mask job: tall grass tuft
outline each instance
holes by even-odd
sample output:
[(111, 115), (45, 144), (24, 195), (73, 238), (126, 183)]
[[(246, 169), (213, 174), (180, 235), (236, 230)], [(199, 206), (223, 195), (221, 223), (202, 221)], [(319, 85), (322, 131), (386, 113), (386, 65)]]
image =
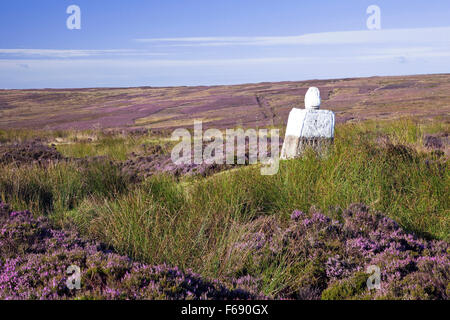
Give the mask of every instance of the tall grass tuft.
[(127, 190), (129, 186), (128, 177), (122, 174), (118, 168), (108, 161), (93, 161), (84, 166), (74, 163), (62, 162), (44, 167), (37, 165), (28, 165), (24, 166), (8, 165), (0, 166), (0, 194), (2, 201), (9, 203), (15, 208), (22, 210), (28, 209), (37, 214), (57, 216), (64, 212), (76, 209), (81, 201), (88, 196), (96, 196), (108, 199)]
[[(30, 209), (37, 213), (50, 215), (57, 224), (73, 223), (85, 234), (112, 245), (121, 253), (125, 253), (136, 259), (155, 264), (162, 263), (193, 269), (205, 275), (217, 277), (227, 275), (227, 266), (239, 263), (244, 265), (251, 252), (242, 257), (243, 261), (235, 261), (228, 253), (237, 239), (245, 236), (246, 226), (262, 216), (282, 224), (288, 221), (293, 210), (309, 211), (313, 206), (333, 218), (340, 220), (343, 209), (354, 203), (364, 203), (394, 219), (407, 231), (431, 238), (450, 240), (449, 170), (447, 157), (438, 158), (422, 151), (422, 137), (426, 131), (448, 130), (448, 124), (436, 124), (426, 125), (409, 120), (386, 123), (374, 122), (341, 125), (337, 127), (335, 142), (327, 156), (319, 156), (310, 150), (304, 157), (281, 162), (278, 174), (271, 176), (262, 176), (257, 166), (244, 167), (205, 178), (188, 179), (180, 182), (171, 176), (159, 175), (147, 178), (143, 183), (132, 185), (110, 161), (94, 162), (82, 167), (73, 163), (61, 163), (44, 168), (36, 166), (28, 167), (0, 166), (0, 192), (2, 199), (18, 209)], [(294, 266), (283, 264), (284, 258), (280, 257), (278, 265), (262, 266), (260, 272), (267, 293), (282, 291), (291, 276), (285, 271), (317, 266)], [(122, 152), (138, 142), (123, 138), (103, 142), (108, 153), (117, 150), (119, 159), (123, 156)], [(95, 155), (102, 150), (99, 144), (91, 149), (81, 150), (79, 155)]]

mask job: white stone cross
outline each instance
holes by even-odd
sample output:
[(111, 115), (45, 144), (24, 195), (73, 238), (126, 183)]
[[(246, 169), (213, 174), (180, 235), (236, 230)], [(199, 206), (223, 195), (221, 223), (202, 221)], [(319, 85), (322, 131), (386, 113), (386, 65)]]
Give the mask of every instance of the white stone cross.
[(328, 145), (332, 143), (334, 138), (335, 114), (329, 110), (319, 110), (321, 102), (319, 89), (315, 87), (310, 87), (305, 96), (305, 109), (301, 109), (293, 108), (289, 115), (284, 142), (281, 153), (281, 159), (288, 159), (297, 157), (302, 155), (306, 147), (310, 146), (318, 151), (322, 151)]

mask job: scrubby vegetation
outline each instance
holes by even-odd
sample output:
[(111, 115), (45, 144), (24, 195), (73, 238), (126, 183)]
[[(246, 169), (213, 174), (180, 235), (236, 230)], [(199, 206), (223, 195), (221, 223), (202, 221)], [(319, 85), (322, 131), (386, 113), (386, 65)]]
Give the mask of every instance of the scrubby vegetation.
[[(218, 279), (232, 289), (238, 278), (244, 290), (276, 298), (315, 299), (385, 298), (408, 299), (447, 299), (449, 294), (449, 259), (450, 219), (448, 153), (448, 121), (442, 119), (429, 122), (404, 121), (349, 123), (337, 126), (335, 143), (327, 157), (319, 157), (311, 151), (302, 158), (281, 162), (279, 174), (272, 176), (261, 176), (257, 166), (248, 166), (205, 177), (201, 175), (185, 177), (170, 171), (162, 175), (154, 172), (136, 181), (122, 165), (134, 154), (149, 156), (155, 153), (155, 146), (162, 143), (161, 155), (171, 148), (163, 138), (147, 133), (133, 138), (119, 133), (112, 136), (90, 132), (91, 141), (75, 141), (73, 133), (44, 133), (44, 143), (50, 145), (58, 139), (65, 139), (65, 145), (55, 145), (63, 160), (25, 164), (5, 160), (0, 166), (0, 193), (3, 201), (9, 203), (16, 210), (31, 210), (35, 216), (46, 216), (56, 228), (75, 228), (83, 235), (111, 246), (117, 252), (138, 261), (152, 265), (166, 264), (184, 271), (191, 269), (205, 277)], [(365, 267), (372, 264), (382, 268), (382, 290), (374, 292), (367, 291)], [(23, 134), (4, 132), (0, 136), (4, 143), (17, 142)], [(368, 206), (350, 206), (354, 203), (363, 203)]]
[[(45, 217), (34, 219), (29, 211), (17, 212), (12, 211), (4, 204), (0, 202), (0, 299), (166, 299), (247, 299), (264, 298), (240, 289), (229, 290), (216, 280), (208, 281), (189, 271), (183, 273), (177, 267), (172, 268), (165, 265), (151, 266), (131, 261), (128, 257), (120, 256), (112, 252), (102, 245), (80, 239), (75, 232), (55, 230), (50, 227)], [(67, 283), (69, 276), (67, 270), (72, 264), (83, 270), (81, 280), (83, 284), (79, 290), (68, 288)], [(242, 281), (236, 279), (235, 283), (239, 285)]]

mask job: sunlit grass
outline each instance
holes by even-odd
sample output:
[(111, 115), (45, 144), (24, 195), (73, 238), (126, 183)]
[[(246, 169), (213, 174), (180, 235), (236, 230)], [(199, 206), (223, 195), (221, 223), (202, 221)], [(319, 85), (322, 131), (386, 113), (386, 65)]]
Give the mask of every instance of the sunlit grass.
[[(424, 151), (422, 138), (426, 133), (449, 132), (449, 124), (444, 121), (417, 122), (410, 119), (396, 121), (372, 121), (337, 126), (335, 142), (327, 157), (319, 157), (311, 151), (302, 158), (281, 162), (278, 174), (271, 176), (262, 176), (257, 166), (244, 167), (207, 178), (191, 178), (179, 181), (173, 177), (162, 175), (153, 176), (138, 184), (132, 184), (108, 161), (91, 163), (86, 169), (73, 163), (59, 163), (48, 168), (0, 166), (0, 193), (2, 198), (18, 209), (31, 209), (35, 213), (49, 215), (57, 225), (74, 224), (83, 234), (112, 245), (115, 249), (136, 259), (152, 263), (166, 263), (192, 269), (209, 276), (220, 277), (226, 275), (226, 266), (235, 263), (235, 257), (227, 256), (226, 251), (246, 228), (241, 227), (261, 216), (275, 217), (283, 223), (295, 209), (307, 211), (314, 206), (333, 218), (339, 219), (342, 211), (352, 203), (364, 203), (394, 219), (406, 230), (430, 238), (450, 240), (449, 167), (446, 157), (437, 158)], [(92, 142), (75, 138), (73, 134), (57, 133), (67, 143), (56, 146), (65, 156), (77, 158), (103, 156), (115, 160), (124, 160), (144, 143), (159, 143), (156, 137), (93, 134)], [(261, 269), (265, 293), (276, 293), (289, 279), (287, 272), (290, 266), (279, 265)], [(6, 139), (31, 137), (31, 133), (1, 134)]]

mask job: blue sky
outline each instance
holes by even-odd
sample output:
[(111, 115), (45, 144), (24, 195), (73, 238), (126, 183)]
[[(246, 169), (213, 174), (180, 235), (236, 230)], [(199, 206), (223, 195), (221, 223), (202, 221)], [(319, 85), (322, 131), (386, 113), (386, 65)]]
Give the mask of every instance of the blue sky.
[[(287, 0), (207, 0), (130, 0), (126, 1), (74, 0), (2, 0), (0, 6), (0, 88), (37, 88), (157, 86), (233, 84), (253, 82), (318, 79), (383, 75), (397, 75), (450, 72), (450, 0), (375, 0), (317, 1)], [(81, 10), (81, 30), (69, 30), (66, 26), (67, 15), (66, 10), (69, 5), (78, 5)], [(381, 30), (368, 30), (366, 23), (368, 16), (366, 10), (369, 5), (378, 5), (381, 10)]]

